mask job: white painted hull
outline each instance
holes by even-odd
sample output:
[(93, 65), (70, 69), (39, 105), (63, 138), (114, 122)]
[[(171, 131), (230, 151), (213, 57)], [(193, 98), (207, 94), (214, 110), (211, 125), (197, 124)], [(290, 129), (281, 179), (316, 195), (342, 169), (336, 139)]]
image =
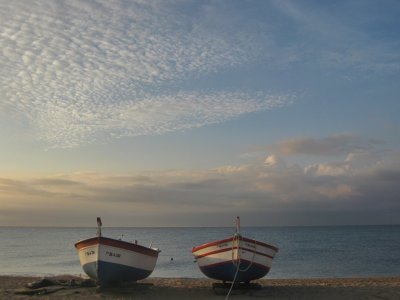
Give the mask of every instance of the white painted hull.
[(79, 242), (75, 245), (78, 250), (80, 262), (86, 274), (90, 277), (97, 280), (101, 285), (105, 285), (125, 281), (134, 281), (146, 278), (151, 274), (155, 267), (157, 260), (159, 251), (155, 249), (149, 248), (139, 245), (117, 240), (101, 237), (90, 238)]

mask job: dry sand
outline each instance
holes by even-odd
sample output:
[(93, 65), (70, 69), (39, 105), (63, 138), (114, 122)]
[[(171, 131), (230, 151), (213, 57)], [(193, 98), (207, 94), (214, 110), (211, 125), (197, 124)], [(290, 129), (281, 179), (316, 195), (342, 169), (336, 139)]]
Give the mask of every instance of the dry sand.
[[(26, 295), (16, 294), (16, 292), (28, 290), (25, 285), (39, 279), (38, 277), (24, 277), (0, 276), (0, 299), (37, 299), (41, 300), (48, 299), (57, 299), (61, 300), (72, 299), (116, 299), (120, 300), (129, 299), (146, 299), (150, 300), (161, 299), (187, 299), (191, 300), (202, 299), (216, 299), (223, 300), (228, 290), (223, 288), (213, 288), (214, 281), (206, 279), (166, 278), (151, 278), (132, 284), (126, 285), (122, 287), (99, 290), (95, 287), (61, 287), (55, 292), (42, 295)], [(233, 290), (229, 298), (237, 300), (246, 299), (305, 299), (309, 300), (316, 299), (390, 299), (400, 300), (400, 277), (393, 278), (370, 278), (336, 279), (264, 279), (256, 281), (260, 288), (244, 290)], [(68, 276), (60, 276), (55, 279), (61, 278), (68, 280), (74, 277)], [(57, 289), (57, 285), (49, 288)]]

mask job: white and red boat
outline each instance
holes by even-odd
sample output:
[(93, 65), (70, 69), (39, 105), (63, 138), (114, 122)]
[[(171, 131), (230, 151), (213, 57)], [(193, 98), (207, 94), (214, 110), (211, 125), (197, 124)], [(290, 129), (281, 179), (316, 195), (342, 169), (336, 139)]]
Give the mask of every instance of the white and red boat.
[(225, 282), (241, 283), (240, 282), (248, 283), (253, 280), (259, 279), (265, 276), (270, 270), (274, 256), (278, 252), (278, 248), (272, 245), (249, 238), (241, 236), (239, 232), (240, 228), (240, 220), (237, 216), (236, 228), (236, 232), (233, 236), (220, 240), (207, 243), (193, 248), (192, 253), (197, 261), (200, 269), (207, 277)]
[(103, 286), (116, 284), (122, 282), (135, 281), (143, 279), (149, 276), (154, 270), (160, 250), (156, 248), (142, 246), (136, 243), (132, 243), (125, 241), (104, 237), (101, 234), (101, 219), (97, 218), (98, 227), (97, 232), (97, 236), (76, 242), (75, 246), (78, 251), (81, 266), (86, 274), (91, 278), (96, 280), (99, 285)]

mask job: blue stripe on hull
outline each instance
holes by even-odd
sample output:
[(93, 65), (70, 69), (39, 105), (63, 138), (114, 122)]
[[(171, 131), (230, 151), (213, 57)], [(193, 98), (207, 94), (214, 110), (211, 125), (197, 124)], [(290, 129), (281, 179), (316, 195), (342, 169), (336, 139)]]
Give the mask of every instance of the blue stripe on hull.
[[(228, 261), (228, 262), (220, 264), (213, 265), (202, 267), (200, 268), (203, 273), (208, 277), (218, 280), (227, 281), (233, 281), (236, 271), (237, 267), (233, 263), (232, 261)], [(261, 278), (265, 276), (270, 269), (257, 264), (253, 264), (248, 270), (244, 272), (239, 270), (235, 282), (247, 282)], [(240, 269), (243, 270), (247, 269), (250, 263), (250, 262), (246, 261), (242, 261), (240, 265)]]
[(108, 285), (118, 283), (118, 282), (135, 281), (143, 279), (149, 276), (153, 272), (146, 270), (140, 269), (123, 265), (99, 261), (98, 264), (98, 274), (96, 268), (96, 262), (85, 264), (83, 268), (86, 274), (90, 277), (97, 280), (100, 285)]

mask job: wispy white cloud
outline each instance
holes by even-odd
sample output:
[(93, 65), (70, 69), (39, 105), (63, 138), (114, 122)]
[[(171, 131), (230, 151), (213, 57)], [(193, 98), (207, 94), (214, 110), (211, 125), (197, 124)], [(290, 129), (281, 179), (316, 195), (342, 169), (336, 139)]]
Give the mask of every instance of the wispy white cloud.
[(306, 166), (305, 169), (305, 173), (308, 174), (313, 174), (317, 176), (337, 176), (347, 174), (349, 173), (349, 164), (348, 164), (341, 162), (339, 163), (318, 163)]
[[(0, 88), (2, 99), (0, 110), (5, 115), (10, 113), (27, 120), (39, 139), (54, 147), (73, 147), (85, 143), (117, 137), (151, 134), (196, 127), (223, 121), (243, 114), (266, 109), (283, 104), (290, 99), (286, 96), (261, 93), (249, 94), (231, 91), (186, 91), (174, 92), (176, 85), (189, 77), (196, 77), (244, 63), (260, 55), (260, 49), (246, 32), (241, 32), (218, 30), (210, 31), (209, 25), (201, 17), (177, 10), (174, 2), (109, 1), (102, 3), (91, 1), (70, 1), (66, 3), (49, 0), (34, 3), (22, 1), (2, 2), (0, 16), (0, 78), (3, 84)], [(199, 14), (210, 14), (212, 10), (203, 8)], [(160, 89), (161, 84), (168, 89)], [(253, 46), (249, 47), (250, 40)]]
[[(179, 92), (172, 95), (163, 95), (157, 96), (145, 95), (134, 100), (127, 100), (119, 103), (111, 101), (102, 103), (90, 100), (84, 101), (68, 99), (64, 101), (52, 100), (38, 103), (27, 112), (32, 125), (36, 125), (38, 137), (55, 147), (72, 147), (95, 141), (104, 141), (114, 138), (125, 136), (136, 136), (152, 134), (160, 134), (171, 131), (189, 129), (220, 122), (237, 117), (243, 114), (272, 108), (284, 105), (290, 101), (291, 96), (278, 96), (263, 94), (252, 94), (221, 92), (209, 94), (189, 92)], [(24, 103), (14, 102), (15, 107), (24, 112)]]
[[(249, 8), (249, 14), (243, 14), (238, 7), (228, 2), (211, 3), (172, 1), (112, 1), (103, 2), (74, 0), (66, 2), (47, 0), (36, 2), (19, 0), (15, 1), (0, 1), (0, 97), (0, 114), (5, 118), (26, 124), (36, 136), (50, 147), (72, 147), (91, 142), (124, 136), (151, 134), (197, 127), (238, 117), (243, 114), (267, 109), (290, 102), (294, 96), (263, 91), (252, 93), (236, 90), (228, 85), (205, 92), (192, 82), (211, 74), (225, 76), (221, 82), (229, 82), (225, 71), (260, 62), (267, 69), (312, 64), (318, 68), (350, 69), (354, 71), (397, 72), (400, 67), (399, 44), (397, 39), (373, 38), (368, 30), (370, 23), (367, 18), (357, 22), (341, 12), (355, 7), (314, 5), (287, 1), (266, 3)], [(374, 6), (368, 4), (364, 16), (370, 15)], [(276, 21), (275, 13), (279, 14), (280, 21)], [(388, 26), (396, 21), (392, 18)], [(235, 103), (229, 105), (231, 97)]]

